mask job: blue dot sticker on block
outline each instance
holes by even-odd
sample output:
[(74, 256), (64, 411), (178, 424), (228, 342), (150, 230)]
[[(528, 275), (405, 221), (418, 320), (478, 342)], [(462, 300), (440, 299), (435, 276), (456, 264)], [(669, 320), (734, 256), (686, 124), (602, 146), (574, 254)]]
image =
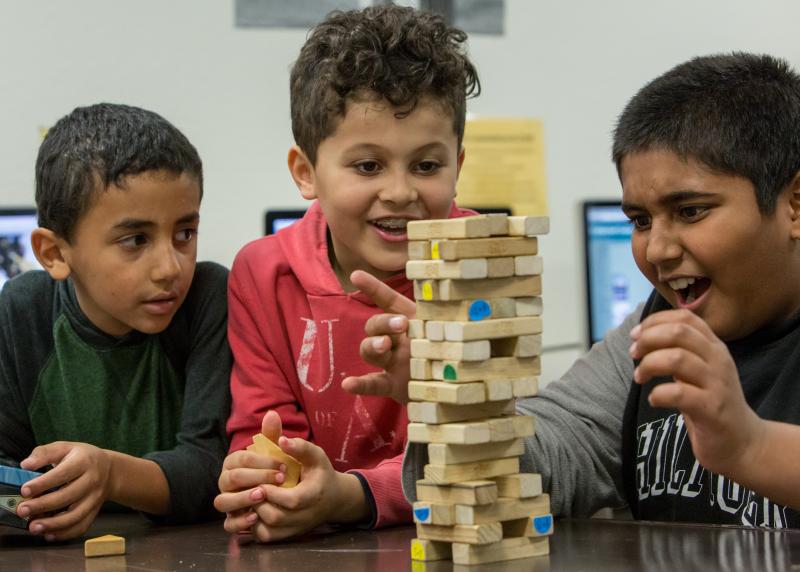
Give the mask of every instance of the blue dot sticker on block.
[(548, 533), (552, 530), (553, 520), (552, 515), (544, 515), (544, 516), (533, 517), (533, 526), (535, 531), (539, 534), (543, 535)]
[(489, 317), (491, 314), (491, 307), (485, 300), (475, 300), (469, 307), (468, 313), (470, 321), (479, 321)]
[(430, 519), (431, 515), (431, 510), (429, 506), (419, 507), (414, 509), (414, 515), (417, 522), (424, 523), (428, 523)]

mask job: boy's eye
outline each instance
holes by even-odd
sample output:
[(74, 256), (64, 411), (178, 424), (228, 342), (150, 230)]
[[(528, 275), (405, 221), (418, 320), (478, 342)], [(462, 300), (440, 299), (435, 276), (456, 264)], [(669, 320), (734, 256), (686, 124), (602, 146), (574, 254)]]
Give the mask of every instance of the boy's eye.
[(629, 217), (629, 222), (633, 225), (636, 230), (645, 230), (650, 226), (651, 222), (650, 217), (646, 215), (633, 215)]
[(369, 160), (368, 161), (364, 161), (354, 164), (355, 168), (358, 172), (362, 174), (369, 175), (377, 174), (380, 170), (380, 166), (378, 162)]
[(179, 242), (189, 242), (195, 237), (197, 233), (197, 229), (191, 228), (186, 228), (188, 229), (183, 229), (177, 232), (175, 236), (175, 240)]
[(423, 174), (431, 174), (436, 172), (440, 167), (439, 163), (432, 161), (423, 161), (418, 163), (416, 167), (417, 171)]
[(124, 248), (130, 250), (134, 250), (141, 247), (145, 245), (147, 241), (146, 237), (143, 235), (133, 235), (124, 237), (118, 240), (118, 244)]
[(684, 206), (679, 209), (679, 213), (682, 218), (688, 220), (695, 220), (701, 217), (708, 211), (707, 207), (692, 205)]

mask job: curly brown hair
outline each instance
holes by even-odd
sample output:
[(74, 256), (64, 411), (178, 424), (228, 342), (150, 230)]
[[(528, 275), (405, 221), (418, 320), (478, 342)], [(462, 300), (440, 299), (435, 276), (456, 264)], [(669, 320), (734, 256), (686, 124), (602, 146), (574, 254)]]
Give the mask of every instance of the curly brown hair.
[(467, 97), (476, 97), (480, 92), (480, 84), (476, 70), (465, 53), (466, 32), (448, 25), (439, 14), (389, 4), (369, 7), (362, 10), (332, 12), (312, 30), (292, 68), (290, 83), (292, 128), (295, 141), (314, 165), (319, 144), (335, 130), (337, 118), (345, 116), (347, 101), (385, 99), (397, 108), (405, 108), (395, 116), (402, 118), (412, 112), (422, 96), (429, 96), (439, 102), (452, 116), (454, 129), (460, 146), (463, 138)]

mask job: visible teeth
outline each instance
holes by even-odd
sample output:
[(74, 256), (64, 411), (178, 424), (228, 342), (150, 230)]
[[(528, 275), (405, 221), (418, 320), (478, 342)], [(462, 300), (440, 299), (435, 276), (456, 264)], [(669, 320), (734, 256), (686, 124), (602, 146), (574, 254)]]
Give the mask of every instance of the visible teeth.
[(407, 219), (391, 218), (387, 218), (374, 221), (374, 224), (385, 228), (402, 229), (406, 228), (408, 221)]
[(668, 282), (669, 286), (674, 290), (681, 290), (686, 288), (690, 285), (694, 284), (696, 280), (695, 278), (677, 278), (679, 279), (672, 280)]

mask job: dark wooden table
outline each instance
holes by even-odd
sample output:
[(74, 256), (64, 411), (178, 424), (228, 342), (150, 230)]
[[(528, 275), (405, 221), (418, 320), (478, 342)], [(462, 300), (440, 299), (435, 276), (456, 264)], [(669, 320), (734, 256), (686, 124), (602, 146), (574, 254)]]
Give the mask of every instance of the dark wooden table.
[[(124, 556), (84, 559), (82, 540), (52, 545), (16, 529), (0, 527), (0, 571), (103, 572), (121, 570), (162, 571), (168, 570), (244, 572), (253, 570), (303, 572), (345, 570), (349, 572), (374, 571), (382, 572), (403, 571), (483, 570), (488, 566), (454, 566), (449, 562), (410, 563), (409, 541), (415, 535), (412, 526), (374, 532), (349, 530), (311, 534), (294, 542), (272, 545), (256, 545), (226, 534), (219, 522), (193, 526), (175, 527), (154, 525), (138, 515), (104, 515), (94, 525), (89, 535), (116, 534), (126, 537), (128, 553)], [(556, 521), (550, 556), (492, 565), (490, 570), (535, 571), (657, 571), (726, 570), (763, 571), (800, 570), (800, 531), (776, 531), (730, 527), (574, 519)]]

